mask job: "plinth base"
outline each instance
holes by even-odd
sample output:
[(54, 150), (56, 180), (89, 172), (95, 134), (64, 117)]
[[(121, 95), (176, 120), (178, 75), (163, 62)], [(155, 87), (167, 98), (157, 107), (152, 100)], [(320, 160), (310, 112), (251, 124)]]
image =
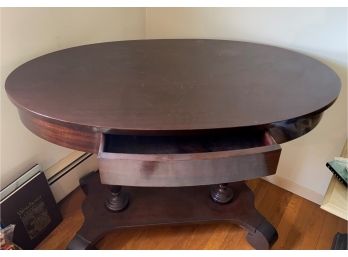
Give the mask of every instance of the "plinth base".
[(239, 182), (228, 184), (233, 191), (233, 199), (230, 203), (224, 204), (220, 204), (213, 201), (210, 196), (210, 186), (163, 188), (129, 187), (122, 187), (129, 194), (129, 203), (127, 208), (120, 212), (111, 212), (105, 206), (104, 202), (110, 193), (107, 186), (100, 183), (99, 174), (96, 172), (89, 175), (80, 181), (82, 188), (87, 196), (82, 206), (82, 210), (85, 218), (84, 224), (70, 243), (67, 249), (93, 249), (93, 246), (107, 233), (113, 230), (152, 225), (180, 224), (189, 223), (197, 223), (217, 221), (228, 221), (241, 226), (248, 232), (246, 239), (255, 249), (269, 249), (278, 238), (277, 231), (254, 207), (254, 199), (252, 191), (246, 186), (244, 182)]

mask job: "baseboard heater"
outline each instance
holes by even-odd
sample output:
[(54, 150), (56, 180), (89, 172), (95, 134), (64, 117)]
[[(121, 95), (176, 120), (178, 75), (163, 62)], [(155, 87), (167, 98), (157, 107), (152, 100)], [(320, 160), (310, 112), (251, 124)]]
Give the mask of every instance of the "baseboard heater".
[(79, 179), (89, 172), (97, 170), (98, 166), (96, 156), (92, 154), (88, 153), (79, 152), (75, 151), (70, 154), (65, 158), (55, 164), (44, 172), (45, 174), (56, 202), (59, 202), (79, 186)]

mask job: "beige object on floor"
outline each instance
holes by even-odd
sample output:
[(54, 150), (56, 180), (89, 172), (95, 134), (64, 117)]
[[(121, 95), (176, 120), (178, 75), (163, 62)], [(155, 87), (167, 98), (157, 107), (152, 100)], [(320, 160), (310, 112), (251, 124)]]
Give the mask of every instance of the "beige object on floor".
[[(341, 183), (338, 180), (335, 176), (332, 176), (328, 189), (325, 195), (324, 200), (321, 206), (321, 208), (343, 219), (348, 220), (348, 192), (347, 187), (346, 187)], [(347, 141), (343, 149), (341, 156), (345, 158), (348, 158), (347, 149)]]

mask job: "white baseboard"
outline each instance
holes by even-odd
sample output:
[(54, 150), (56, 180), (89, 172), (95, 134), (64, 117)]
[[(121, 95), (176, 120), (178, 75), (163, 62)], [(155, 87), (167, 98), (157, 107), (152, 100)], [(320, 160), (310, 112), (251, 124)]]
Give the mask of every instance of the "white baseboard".
[(272, 175), (274, 176), (265, 177), (264, 179), (269, 182), (284, 189), (302, 197), (315, 203), (320, 205), (322, 203), (324, 196), (312, 190), (302, 186), (288, 179), (281, 177), (282, 176)]
[(98, 169), (97, 159), (95, 155), (75, 151), (45, 171), (46, 176), (52, 192), (57, 203), (69, 194), (75, 189), (79, 186), (79, 179), (90, 172)]
[(76, 151), (74, 151), (59, 161), (57, 162), (46, 170), (44, 171), (45, 175), (48, 180), (51, 180), (53, 176), (55, 176), (62, 171), (68, 167), (78, 159), (87, 154), (84, 152)]

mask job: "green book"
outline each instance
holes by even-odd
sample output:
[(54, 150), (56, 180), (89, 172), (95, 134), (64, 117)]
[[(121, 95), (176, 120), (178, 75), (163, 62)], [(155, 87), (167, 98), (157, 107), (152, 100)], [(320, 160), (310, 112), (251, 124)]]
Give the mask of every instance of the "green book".
[(347, 186), (348, 179), (348, 175), (347, 166), (348, 160), (335, 160), (327, 163), (326, 165), (330, 170), (337, 178), (338, 180), (346, 186)]

